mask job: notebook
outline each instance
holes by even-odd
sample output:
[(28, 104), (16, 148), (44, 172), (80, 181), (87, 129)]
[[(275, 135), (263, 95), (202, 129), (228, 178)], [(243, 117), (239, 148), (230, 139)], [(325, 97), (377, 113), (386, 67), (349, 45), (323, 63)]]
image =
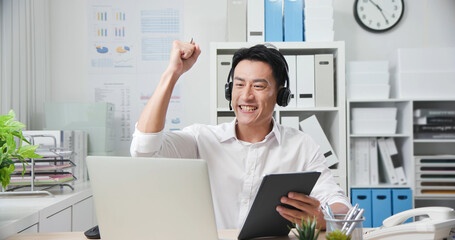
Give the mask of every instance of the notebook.
[(108, 240), (140, 239), (176, 240), (187, 239), (210, 240), (218, 239), (206, 161), (199, 159), (166, 159), (104, 156), (88, 156), (87, 162), (101, 237)]

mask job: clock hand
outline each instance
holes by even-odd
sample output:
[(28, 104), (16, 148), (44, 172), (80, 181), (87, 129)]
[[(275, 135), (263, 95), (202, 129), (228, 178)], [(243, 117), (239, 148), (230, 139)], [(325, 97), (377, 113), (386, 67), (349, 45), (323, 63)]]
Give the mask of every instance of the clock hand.
[(371, 0), (369, 0), (373, 5), (377, 7), (377, 8), (380, 12), (384, 18), (387, 24), (389, 23), (388, 19), (386, 17), (383, 12), (382, 8), (377, 4)]

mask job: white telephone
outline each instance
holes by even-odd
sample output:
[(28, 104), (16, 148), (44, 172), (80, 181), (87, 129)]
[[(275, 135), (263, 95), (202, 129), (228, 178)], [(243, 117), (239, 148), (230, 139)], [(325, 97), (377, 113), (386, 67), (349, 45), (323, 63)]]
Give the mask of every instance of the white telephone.
[[(375, 240), (379, 239), (384, 240), (401, 240), (405, 239), (414, 240), (426, 240), (430, 239), (439, 240), (447, 239), (451, 233), (452, 229), (455, 229), (455, 213), (454, 209), (443, 207), (423, 207), (409, 210), (396, 214), (388, 218), (383, 221), (383, 226), (376, 228), (366, 230), (364, 236), (363, 235), (364, 240)], [(430, 217), (419, 221), (408, 223), (404, 223), (409, 217), (427, 215)]]

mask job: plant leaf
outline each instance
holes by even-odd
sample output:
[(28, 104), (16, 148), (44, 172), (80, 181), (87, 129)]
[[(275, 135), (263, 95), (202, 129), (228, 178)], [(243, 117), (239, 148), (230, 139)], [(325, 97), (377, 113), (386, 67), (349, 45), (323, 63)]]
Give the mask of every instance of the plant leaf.
[(17, 153), (23, 157), (24, 158), (41, 158), (42, 156), (35, 153), (35, 150), (40, 146), (36, 145), (25, 145), (18, 149)]

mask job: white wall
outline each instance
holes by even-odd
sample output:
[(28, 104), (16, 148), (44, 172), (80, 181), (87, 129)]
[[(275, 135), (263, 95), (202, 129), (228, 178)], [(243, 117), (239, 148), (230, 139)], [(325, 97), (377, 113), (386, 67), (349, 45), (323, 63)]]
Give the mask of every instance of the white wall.
[[(335, 40), (342, 40), (346, 42), (346, 60), (389, 60), (392, 71), (396, 62), (395, 57), (397, 48), (414, 47), (455, 47), (455, 0), (405, 0), (405, 15), (397, 27), (389, 32), (376, 34), (365, 31), (356, 23), (353, 14), (353, 0), (334, 0)], [(87, 0), (51, 0), (51, 51), (52, 101), (84, 101), (88, 100), (87, 83)], [(187, 124), (196, 123), (209, 123), (209, 101), (210, 97), (209, 88), (209, 42), (226, 41), (226, 0), (185, 0), (184, 27), (184, 39), (188, 41), (192, 37), (201, 45), (202, 53), (193, 69), (185, 75), (183, 82), (184, 95), (187, 107), (186, 112)]]

